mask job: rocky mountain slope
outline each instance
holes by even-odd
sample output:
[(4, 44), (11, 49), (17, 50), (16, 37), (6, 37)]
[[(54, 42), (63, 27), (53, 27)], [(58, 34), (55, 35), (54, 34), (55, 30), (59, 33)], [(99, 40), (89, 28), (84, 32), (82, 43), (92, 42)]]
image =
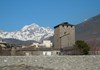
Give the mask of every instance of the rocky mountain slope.
[(47, 28), (43, 27), (41, 27), (38, 25), (34, 23), (33, 24), (24, 26), (21, 30), (13, 32), (10, 32), (0, 31), (0, 37), (4, 39), (5, 38), (9, 38), (21, 40), (23, 41), (32, 40), (38, 41), (38, 42), (46, 38), (53, 36), (53, 32), (54, 34), (53, 30), (48, 27)]
[(37, 43), (37, 41), (31, 40), (24, 41), (16, 39), (10, 38), (6, 38), (8, 39), (3, 39), (3, 41), (10, 44), (21, 45), (27, 45), (25, 46), (33, 44), (34, 42)]
[(95, 47), (96, 46), (100, 47), (100, 14), (98, 15), (97, 15), (89, 19), (88, 19), (85, 21), (77, 25), (76, 26), (76, 39), (79, 40), (83, 40), (87, 41), (90, 45)]

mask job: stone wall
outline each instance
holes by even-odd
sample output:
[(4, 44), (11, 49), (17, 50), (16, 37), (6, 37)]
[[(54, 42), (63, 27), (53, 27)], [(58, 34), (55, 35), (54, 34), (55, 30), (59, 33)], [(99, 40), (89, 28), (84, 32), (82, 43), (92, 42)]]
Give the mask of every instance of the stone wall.
[(54, 29), (54, 47), (57, 48), (62, 48), (72, 46), (75, 44), (75, 26), (71, 26), (66, 24), (67, 25), (63, 24), (61, 25), (60, 25)]
[(51, 68), (55, 70), (100, 70), (100, 56), (96, 55), (97, 56), (90, 55), (92, 56), (0, 56), (0, 66), (2, 67), (3, 66), (18, 65), (22, 65), (22, 64), (30, 66), (37, 66), (47, 68)]

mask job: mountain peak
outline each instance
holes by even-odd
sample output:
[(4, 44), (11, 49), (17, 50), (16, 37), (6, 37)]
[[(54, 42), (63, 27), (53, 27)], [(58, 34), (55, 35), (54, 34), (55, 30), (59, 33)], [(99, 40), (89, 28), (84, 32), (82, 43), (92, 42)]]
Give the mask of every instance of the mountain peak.
[(39, 41), (49, 37), (53, 36), (53, 32), (54, 34), (53, 30), (47, 27), (48, 28), (42, 27), (41, 27), (35, 23), (33, 23), (29, 25), (25, 25), (21, 30), (14, 32), (5, 32), (1, 31), (3, 32), (0, 31), (0, 37), (3, 38), (10, 38), (22, 40), (24, 41), (31, 40)]
[(35, 23), (33, 23), (28, 26), (40, 27), (39, 26), (39, 25)]
[(36, 28), (40, 26), (35, 23), (33, 23), (29, 25), (26, 25), (20, 30), (25, 31), (27, 31), (25, 30)]

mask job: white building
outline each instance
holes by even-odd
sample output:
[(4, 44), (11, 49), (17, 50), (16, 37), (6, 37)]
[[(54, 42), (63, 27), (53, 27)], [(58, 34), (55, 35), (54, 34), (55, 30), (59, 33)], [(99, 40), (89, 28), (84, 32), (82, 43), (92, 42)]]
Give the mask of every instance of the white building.
[(34, 43), (30, 46), (35, 46), (36, 48), (47, 47), (45, 48), (50, 48), (52, 46), (52, 42), (49, 40), (43, 40), (43, 42), (41, 43)]
[(43, 40), (43, 44), (45, 47), (50, 48), (52, 46), (52, 42), (49, 40)]
[(39, 47), (39, 43), (34, 43), (30, 46), (35, 46), (37, 49)]

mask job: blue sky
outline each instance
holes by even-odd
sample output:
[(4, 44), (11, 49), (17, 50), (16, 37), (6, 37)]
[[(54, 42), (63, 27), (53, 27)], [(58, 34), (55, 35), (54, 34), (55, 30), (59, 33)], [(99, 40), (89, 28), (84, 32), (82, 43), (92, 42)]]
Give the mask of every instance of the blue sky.
[(0, 30), (9, 31), (13, 31), (20, 30), (23, 26), (28, 25), (34, 23), (35, 23), (41, 26), (45, 27), (49, 27), (53, 29), (54, 26), (61, 23), (61, 22), (65, 22), (66, 21), (75, 25), (80, 23), (86, 19), (87, 19), (98, 14), (100, 14), (100, 0), (0, 0)]

